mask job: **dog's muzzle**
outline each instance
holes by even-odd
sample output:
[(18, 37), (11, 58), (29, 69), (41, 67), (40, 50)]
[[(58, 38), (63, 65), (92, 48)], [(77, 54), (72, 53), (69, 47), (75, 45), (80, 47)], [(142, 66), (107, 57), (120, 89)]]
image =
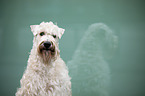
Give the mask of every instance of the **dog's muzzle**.
[(44, 41), (40, 43), (38, 51), (40, 54), (46, 53), (50, 53), (47, 55), (49, 55), (53, 56), (55, 53), (55, 47), (53, 43), (53, 42), (48, 41)]

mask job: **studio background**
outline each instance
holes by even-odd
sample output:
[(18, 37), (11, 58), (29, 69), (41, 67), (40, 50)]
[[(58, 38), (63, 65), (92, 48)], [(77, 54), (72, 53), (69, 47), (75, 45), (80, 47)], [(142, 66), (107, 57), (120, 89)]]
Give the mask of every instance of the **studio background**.
[(115, 33), (118, 38), (118, 47), (112, 59), (108, 61), (110, 67), (111, 73), (110, 96), (145, 96), (145, 62), (145, 42), (145, 30), (144, 32), (145, 24), (145, 0), (1, 0), (0, 3), (0, 96), (14, 96), (17, 89), (20, 85), (20, 80), (25, 69), (27, 65), (27, 61), (32, 45), (33, 36), (29, 26), (35, 24), (39, 24), (43, 21), (47, 22), (51, 21), (56, 22), (58, 26), (63, 28), (66, 30), (65, 33), (60, 41), (61, 56), (65, 62), (67, 62), (72, 59), (72, 56), (80, 41), (84, 33), (87, 29), (90, 24), (102, 22), (107, 25)]

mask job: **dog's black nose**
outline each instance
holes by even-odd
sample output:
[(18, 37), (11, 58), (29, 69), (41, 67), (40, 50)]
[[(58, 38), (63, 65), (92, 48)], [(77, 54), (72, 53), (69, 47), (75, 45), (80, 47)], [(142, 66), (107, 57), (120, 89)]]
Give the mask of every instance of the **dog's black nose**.
[(47, 41), (45, 43), (44, 41), (44, 46), (47, 50), (51, 45), (51, 42)]

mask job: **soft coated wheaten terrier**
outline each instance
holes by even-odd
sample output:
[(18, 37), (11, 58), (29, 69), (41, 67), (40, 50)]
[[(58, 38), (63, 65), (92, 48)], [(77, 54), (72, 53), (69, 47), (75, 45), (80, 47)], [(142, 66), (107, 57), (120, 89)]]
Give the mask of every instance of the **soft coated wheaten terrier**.
[(51, 22), (43, 22), (39, 25), (32, 25), (30, 26), (34, 36), (33, 42), (33, 46), (29, 57), (27, 67), (20, 82), (21, 83), (21, 87), (17, 90), (16, 96), (71, 96), (71, 85), (70, 78), (68, 74), (68, 70), (65, 64), (65, 63), (60, 57), (59, 53), (60, 53), (58, 44), (59, 39), (60, 39), (64, 32), (64, 29), (60, 28), (56, 25), (55, 25)]

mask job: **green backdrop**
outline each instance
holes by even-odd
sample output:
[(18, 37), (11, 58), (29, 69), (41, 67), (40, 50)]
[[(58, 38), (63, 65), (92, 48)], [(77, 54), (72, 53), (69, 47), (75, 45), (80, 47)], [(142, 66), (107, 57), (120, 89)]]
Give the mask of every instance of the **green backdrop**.
[(30, 25), (34, 24), (38, 24), (43, 21), (50, 21), (57, 22), (58, 25), (63, 28), (66, 29), (65, 33), (60, 41), (60, 45), (61, 55), (65, 62), (71, 60), (72, 56), (76, 49), (84, 33), (87, 29), (90, 24), (101, 22), (109, 26), (118, 37), (118, 47), (112, 59), (108, 61), (110, 67), (111, 73), (111, 84), (109, 88), (110, 90), (110, 96), (145, 96), (145, 51), (145, 30), (144, 32), (145, 24), (145, 0), (1, 0), (0, 3), (0, 96), (14, 96), (16, 91), (19, 86), (19, 82), (26, 67), (29, 54), (32, 47), (32, 42), (33, 36), (30, 30)]

